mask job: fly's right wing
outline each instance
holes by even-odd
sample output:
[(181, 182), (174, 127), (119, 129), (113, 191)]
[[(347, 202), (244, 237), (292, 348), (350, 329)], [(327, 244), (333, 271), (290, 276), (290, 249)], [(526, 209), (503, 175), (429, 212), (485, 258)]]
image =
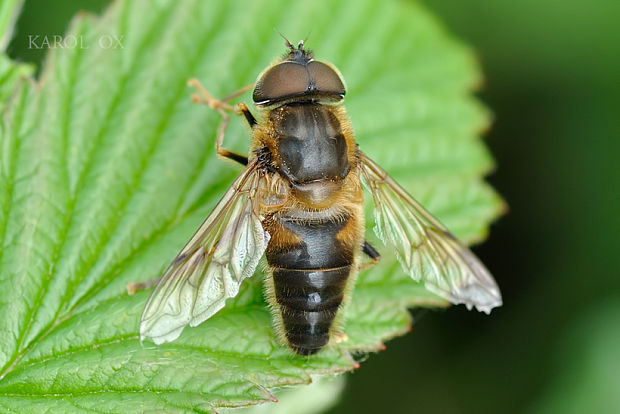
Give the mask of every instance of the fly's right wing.
[(223, 307), (226, 299), (237, 295), (242, 281), (253, 274), (269, 240), (269, 234), (263, 229), (258, 211), (258, 191), (263, 175), (254, 159), (234, 182), (217, 205), (198, 230), (166, 270), (158, 282), (147, 303), (142, 315), (140, 325), (140, 339), (150, 338), (157, 344), (174, 340), (179, 336), (186, 325), (196, 326), (212, 316)]
[(468, 308), (475, 306), (478, 310), (489, 313), (491, 309), (502, 304), (501, 294), (495, 281), (489, 272), (479, 259), (411, 196), (375, 162), (360, 151), (361, 173), (365, 183), (372, 194), (375, 205), (376, 233), (385, 244), (393, 248), (404, 270), (416, 281), (422, 281), (427, 289), (455, 304), (464, 303)]

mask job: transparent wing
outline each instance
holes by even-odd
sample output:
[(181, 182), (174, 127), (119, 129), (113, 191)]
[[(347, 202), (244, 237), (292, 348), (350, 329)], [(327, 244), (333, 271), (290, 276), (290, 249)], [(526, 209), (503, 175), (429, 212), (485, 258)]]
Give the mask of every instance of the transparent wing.
[(491, 309), (502, 304), (501, 294), (497, 285), (490, 273), (475, 255), (452, 235), (442, 224), (427, 211), (378, 165), (364, 154), (360, 152), (361, 170), (363, 180), (371, 192), (375, 203), (375, 232), (383, 243), (394, 248), (398, 259), (406, 272), (416, 281), (423, 281), (427, 289), (455, 304), (465, 304), (469, 310), (474, 306), (480, 311), (489, 313)]
[(257, 169), (255, 161), (250, 163), (234, 182), (198, 230), (166, 270), (154, 289), (143, 312), (140, 325), (140, 339), (151, 338), (157, 344), (174, 340), (179, 336), (186, 325), (196, 326), (212, 316), (224, 306), (226, 299), (237, 295), (242, 281), (253, 274), (269, 240), (269, 234), (263, 229), (257, 209), (257, 192), (262, 175)]

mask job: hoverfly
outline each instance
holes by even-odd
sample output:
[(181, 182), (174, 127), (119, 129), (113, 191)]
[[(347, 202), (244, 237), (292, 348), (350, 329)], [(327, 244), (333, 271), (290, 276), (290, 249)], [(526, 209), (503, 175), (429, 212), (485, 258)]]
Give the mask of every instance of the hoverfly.
[[(342, 103), (345, 95), (344, 79), (334, 65), (314, 59), (301, 40), (297, 47), (286, 41), (288, 53), (259, 74), (252, 97), (260, 116), (256, 119), (245, 104), (229, 105), (229, 101), (249, 89), (252, 85), (221, 100), (214, 99), (195, 79), (189, 82), (200, 94), (194, 94), (194, 101), (207, 104), (222, 114), (223, 120), (217, 132), (217, 154), (241, 162), (245, 167), (204, 222), (158, 280), (127, 286), (133, 291), (156, 285), (141, 316), (140, 339), (150, 338), (157, 344), (177, 339), (186, 325), (195, 326), (210, 318), (224, 306), (226, 299), (236, 296), (243, 280), (253, 275), (263, 254), (267, 263), (266, 291), (282, 341), (298, 354), (307, 355), (319, 352), (338, 332), (336, 319), (347, 301), (364, 255), (376, 263), (381, 256), (364, 238), (363, 185), (369, 190), (374, 201), (377, 236), (393, 249), (404, 270), (416, 281), (422, 281), (426, 288), (451, 302), (487, 312), (502, 303), (499, 289), (489, 272), (477, 258), (378, 165), (358, 148), (351, 124)], [(222, 148), (224, 133), (230, 118), (227, 111), (243, 115), (252, 130), (249, 158)]]

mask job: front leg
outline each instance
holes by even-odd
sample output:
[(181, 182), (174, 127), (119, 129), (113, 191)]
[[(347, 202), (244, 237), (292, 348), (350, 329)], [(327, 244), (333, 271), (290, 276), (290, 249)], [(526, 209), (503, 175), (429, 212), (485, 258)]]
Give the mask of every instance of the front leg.
[(197, 79), (193, 78), (188, 81), (188, 85), (194, 87), (198, 90), (198, 94), (193, 94), (191, 99), (195, 102), (204, 104), (217, 111), (222, 117), (222, 121), (219, 126), (217, 131), (216, 148), (218, 155), (234, 160), (244, 165), (248, 165), (248, 157), (228, 150), (223, 147), (223, 141), (226, 129), (230, 121), (230, 117), (227, 112), (232, 112), (238, 115), (243, 115), (251, 128), (255, 126), (257, 122), (245, 103), (241, 103), (234, 106), (230, 105), (228, 102), (252, 88), (253, 84), (244, 87), (220, 100), (212, 96), (201, 84)]

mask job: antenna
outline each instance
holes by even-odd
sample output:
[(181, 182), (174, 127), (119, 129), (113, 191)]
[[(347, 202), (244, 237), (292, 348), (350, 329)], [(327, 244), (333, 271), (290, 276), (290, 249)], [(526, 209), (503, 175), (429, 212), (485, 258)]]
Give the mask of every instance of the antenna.
[[(286, 46), (292, 51), (296, 50), (295, 49), (295, 46), (278, 30), (276, 28), (276, 30), (280, 36), (284, 39), (285, 43)], [(303, 45), (303, 40), (301, 43), (302, 47)]]

